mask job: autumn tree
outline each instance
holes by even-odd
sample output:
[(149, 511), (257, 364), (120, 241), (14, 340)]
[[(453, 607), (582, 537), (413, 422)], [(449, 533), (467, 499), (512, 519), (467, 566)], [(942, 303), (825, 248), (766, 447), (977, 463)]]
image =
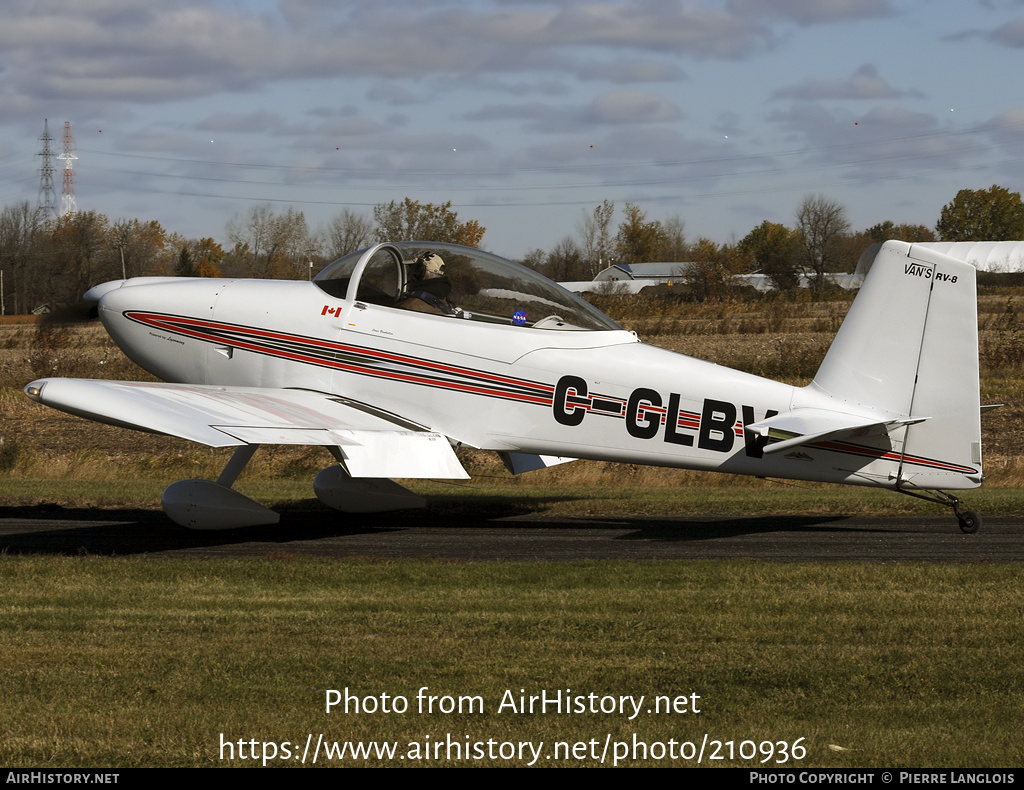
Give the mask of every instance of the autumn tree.
[(865, 252), (873, 245), (879, 245), (891, 240), (914, 243), (919, 242), (933, 242), (937, 240), (935, 233), (931, 228), (923, 225), (907, 223), (895, 223), (889, 219), (863, 230), (848, 234), (842, 246), (841, 261), (838, 266), (839, 270), (851, 272), (856, 270)]
[(379, 204), (374, 208), (375, 232), (377, 241), (432, 241), (457, 244), (478, 248), (486, 229), (474, 219), (459, 223), (457, 211), (452, 210), (450, 201), (437, 205), (430, 203), (422, 204), (407, 197), (400, 203)]
[(158, 274), (168, 235), (158, 221), (141, 222), (137, 219), (120, 219), (109, 228), (107, 243), (113, 254), (115, 264), (120, 264), (123, 277), (149, 276)]
[(646, 213), (635, 204), (626, 203), (623, 220), (619, 225), (616, 240), (616, 250), (618, 258), (625, 263), (633, 263), (650, 262), (660, 260), (666, 239), (664, 230), (660, 221), (648, 221)]
[(94, 211), (71, 213), (61, 216), (53, 223), (41, 272), (47, 284), (49, 300), (56, 304), (66, 305), (75, 304), (88, 289), (97, 284), (120, 278), (121, 272), (119, 255), (115, 261), (114, 254), (108, 244), (108, 222), (107, 217)]
[(204, 277), (221, 277), (220, 267), (226, 256), (222, 246), (211, 237), (204, 238), (189, 240), (187, 247), (194, 263), (196, 273), (195, 276)]
[(459, 226), (455, 243), (467, 247), (479, 247), (486, 229), (475, 220), (468, 220)]
[(720, 247), (709, 239), (702, 237), (689, 250), (690, 261), (682, 274), (683, 281), (689, 286), (691, 294), (696, 301), (721, 301), (733, 290), (736, 275), (749, 272), (753, 261), (753, 256), (737, 247), (726, 245)]
[(221, 245), (213, 239), (208, 237), (197, 239), (186, 239), (178, 234), (171, 234), (168, 243), (173, 245), (177, 251), (171, 271), (177, 276), (200, 277), (221, 277), (221, 266), (227, 256)]
[(800, 267), (798, 263), (799, 249), (799, 238), (797, 233), (786, 226), (765, 220), (746, 235), (737, 246), (738, 251), (749, 255), (758, 269), (771, 280), (776, 288), (783, 291), (798, 287), (800, 280)]
[(925, 225), (915, 225), (903, 223), (897, 224), (890, 220), (886, 220), (867, 229), (864, 233), (871, 243), (883, 243), (889, 240), (896, 240), (908, 242), (932, 242), (936, 241), (935, 233)]
[(987, 190), (960, 190), (952, 202), (943, 207), (936, 228), (942, 241), (995, 241), (1024, 240), (1024, 206), (1019, 192), (1012, 192), (996, 184)]
[(848, 235), (849, 227), (845, 209), (841, 204), (822, 195), (816, 194), (806, 197), (798, 208), (796, 218), (803, 263), (807, 270), (814, 274), (813, 288), (816, 293), (820, 293), (825, 284), (825, 273), (838, 270), (844, 253), (843, 242)]

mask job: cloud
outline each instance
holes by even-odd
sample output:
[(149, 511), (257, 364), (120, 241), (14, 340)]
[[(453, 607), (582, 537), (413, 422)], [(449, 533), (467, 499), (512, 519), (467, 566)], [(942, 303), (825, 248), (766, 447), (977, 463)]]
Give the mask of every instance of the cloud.
[(1015, 158), (1019, 157), (1019, 152), (1024, 141), (1024, 107), (1018, 107), (1002, 112), (981, 125), (978, 129), (1004, 149), (1006, 153)]
[(890, 0), (728, 0), (727, 7), (732, 13), (744, 16), (763, 18), (778, 18), (790, 20), (804, 26), (892, 16), (894, 12)]
[(490, 104), (459, 117), (462, 121), (495, 121), (510, 120), (526, 123), (531, 130), (546, 132), (577, 132), (605, 126), (669, 123), (682, 117), (680, 108), (662, 97), (648, 93), (629, 91), (617, 91), (599, 95), (585, 105), (550, 104), (542, 102), (526, 102), (518, 104)]
[(918, 171), (948, 170), (963, 167), (983, 153), (987, 147), (979, 135), (953, 132), (941, 128), (935, 116), (895, 106), (881, 106), (859, 115), (843, 111), (830, 111), (819, 103), (802, 102), (792, 106), (789, 110), (772, 114), (768, 119), (784, 129), (805, 148), (795, 153), (807, 164), (848, 165), (860, 179), (887, 177)]
[(585, 123), (611, 124), (660, 123), (676, 120), (683, 116), (678, 107), (662, 97), (653, 94), (627, 91), (620, 91), (605, 94), (596, 98), (581, 112), (580, 119)]
[(777, 90), (772, 96), (773, 100), (787, 98), (808, 101), (832, 99), (872, 99), (921, 98), (922, 94), (917, 91), (902, 91), (894, 88), (880, 76), (874, 65), (866, 64), (857, 69), (847, 80), (838, 81), (820, 80), (809, 80), (797, 85)]
[(394, 106), (404, 106), (420, 102), (423, 99), (406, 86), (392, 82), (381, 82), (372, 86), (366, 93), (367, 99), (380, 102)]
[(505, 94), (515, 96), (565, 96), (571, 92), (566, 80), (559, 78), (565, 70), (564, 66), (552, 66), (552, 73), (541, 76), (535, 79), (517, 79), (500, 75), (486, 74), (467, 77), (459, 76), (433, 78), (431, 84), (440, 94), (458, 90), (472, 89), (487, 94)]
[[(413, 0), (340, 5), (319, 0), (281, 0), (262, 14), (240, 4), (213, 4), (192, 0), (161, 4), (132, 0), (12, 0), (4, 5), (4, 23), (0, 30), (0, 86), (16, 106), (47, 100), (161, 103), (209, 96), (224, 92), (254, 92), (284, 80), (371, 77), (378, 80), (420, 79), (431, 76), (474, 79), (484, 74), (521, 77), (507, 85), (527, 85), (552, 72), (621, 84), (679, 79), (683, 72), (676, 62), (680, 57), (739, 59), (765, 47), (771, 38), (767, 28), (743, 16), (690, 0), (641, 0), (571, 4), (542, 1), (525, 5), (496, 2), (424, 3)], [(415, 100), (409, 85), (384, 89), (377, 85), (373, 98), (400, 105)], [(606, 59), (608, 48), (638, 54), (618, 61)]]
[(266, 133), (279, 134), (289, 125), (280, 114), (267, 111), (256, 111), (249, 113), (233, 113), (221, 111), (213, 114), (195, 124), (195, 128), (208, 131), (219, 132), (244, 133)]
[(583, 81), (599, 81), (623, 84), (643, 82), (673, 82), (685, 79), (686, 73), (676, 64), (647, 59), (627, 59), (620, 61), (590, 62), (580, 63), (575, 69), (577, 78)]
[(1015, 48), (1020, 48), (1024, 47), (1024, 20), (1015, 20), (1004, 24), (992, 32), (988, 38), (993, 41), (1004, 46)]
[(644, 50), (667, 51), (699, 58), (740, 59), (763, 47), (769, 38), (768, 29), (751, 21), (750, 15), (732, 13), (694, 2), (673, 2), (669, 0), (639, 0), (631, 3), (616, 2), (569, 5), (561, 9), (544, 28), (543, 33), (547, 43), (560, 42), (570, 45), (600, 46)]
[(741, 119), (740, 115), (732, 111), (726, 111), (719, 114), (712, 126), (713, 130), (727, 137), (740, 135), (744, 133), (744, 129), (741, 125)]
[(45, 98), (136, 101), (166, 101), (204, 95), (220, 90), (253, 87), (265, 73), (280, 67), (279, 50), (274, 46), (276, 37), (267, 20), (184, 4), (146, 6), (127, 0), (92, 3), (43, 1), (27, 6), (6, 7), (4, 24), (0, 29), (0, 45), (6, 64), (5, 82), (19, 93)]

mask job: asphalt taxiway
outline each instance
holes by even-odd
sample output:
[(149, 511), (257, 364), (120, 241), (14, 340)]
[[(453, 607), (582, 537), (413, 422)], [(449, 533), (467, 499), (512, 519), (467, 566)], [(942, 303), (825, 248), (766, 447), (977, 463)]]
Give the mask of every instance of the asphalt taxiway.
[(297, 555), (342, 558), (431, 558), (462, 561), (529, 561), (552, 562), (592, 560), (748, 559), (775, 562), (828, 561), (910, 562), (1024, 562), (1024, 518), (988, 516), (978, 534), (961, 534), (951, 513), (910, 517), (798, 516), (619, 516), (557, 517), (528, 514), (505, 516), (468, 513), (441, 517), (429, 512), (356, 516), (337, 513), (286, 512), (277, 526), (213, 532), (188, 531), (171, 523), (161, 511), (43, 507), (0, 507), (0, 553), (16, 554), (133, 556), (254, 557), (273, 555)]

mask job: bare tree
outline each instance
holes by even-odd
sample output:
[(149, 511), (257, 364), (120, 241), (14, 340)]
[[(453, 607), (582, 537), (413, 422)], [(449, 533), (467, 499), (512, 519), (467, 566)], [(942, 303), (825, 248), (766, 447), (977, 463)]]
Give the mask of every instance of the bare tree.
[(43, 228), (40, 218), (41, 214), (31, 208), (28, 201), (6, 207), (0, 215), (0, 268), (4, 273), (4, 311), (10, 313), (24, 313), (45, 300), (41, 286), (44, 278), (40, 276), (41, 261), (38, 254)]
[(245, 276), (267, 278), (294, 278), (306, 276), (310, 251), (315, 245), (311, 239), (304, 215), (290, 207), (280, 214), (275, 213), (269, 204), (253, 207), (245, 217), (236, 216), (229, 221), (227, 227), (228, 238), (235, 244), (231, 264)]
[(666, 219), (661, 225), (664, 232), (664, 245), (661, 256), (667, 261), (685, 261), (689, 252), (685, 234), (685, 223), (677, 214)]
[(610, 232), (610, 227), (615, 209), (614, 201), (604, 200), (601, 205), (597, 206), (591, 214), (584, 213), (578, 225), (578, 229), (582, 242), (581, 252), (584, 262), (589, 268), (590, 276), (594, 277), (602, 269), (611, 265), (612, 243)]
[(845, 208), (837, 202), (819, 194), (806, 196), (796, 214), (797, 226), (804, 259), (807, 269), (814, 273), (813, 290), (820, 293), (825, 283), (824, 276), (826, 272), (836, 271), (842, 256), (842, 242), (849, 233), (850, 225), (846, 217)]
[(547, 256), (546, 271), (547, 276), (557, 281), (573, 281), (586, 278), (586, 267), (583, 262), (581, 249), (572, 238), (568, 236), (557, 243)]
[(543, 249), (535, 248), (520, 257), (518, 261), (520, 264), (536, 271), (543, 271), (547, 258), (547, 254)]
[(373, 237), (374, 224), (369, 217), (346, 208), (330, 222), (326, 230), (325, 247), (325, 254), (328, 259), (332, 260), (367, 246)]

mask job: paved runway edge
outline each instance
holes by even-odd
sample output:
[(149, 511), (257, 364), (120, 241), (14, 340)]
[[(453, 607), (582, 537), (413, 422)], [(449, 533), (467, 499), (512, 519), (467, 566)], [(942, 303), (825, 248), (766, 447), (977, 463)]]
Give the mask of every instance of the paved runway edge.
[(1014, 563), (1024, 561), (1024, 531), (1021, 517), (987, 517), (981, 531), (971, 536), (960, 533), (953, 519), (944, 516), (878, 517), (781, 515), (749, 516), (619, 516), (560, 517), (527, 514), (500, 518), (468, 514), (440, 517), (428, 512), (363, 516), (329, 513), (284, 513), (280, 525), (218, 532), (191, 532), (169, 522), (161, 511), (75, 509), (51, 507), (0, 507), (0, 551), (6, 554), (131, 556), (256, 557), (282, 553), (315, 557), (429, 558), (470, 561), (558, 562), (588, 560), (748, 559), (775, 562), (837, 561), (890, 562), (977, 562)]

